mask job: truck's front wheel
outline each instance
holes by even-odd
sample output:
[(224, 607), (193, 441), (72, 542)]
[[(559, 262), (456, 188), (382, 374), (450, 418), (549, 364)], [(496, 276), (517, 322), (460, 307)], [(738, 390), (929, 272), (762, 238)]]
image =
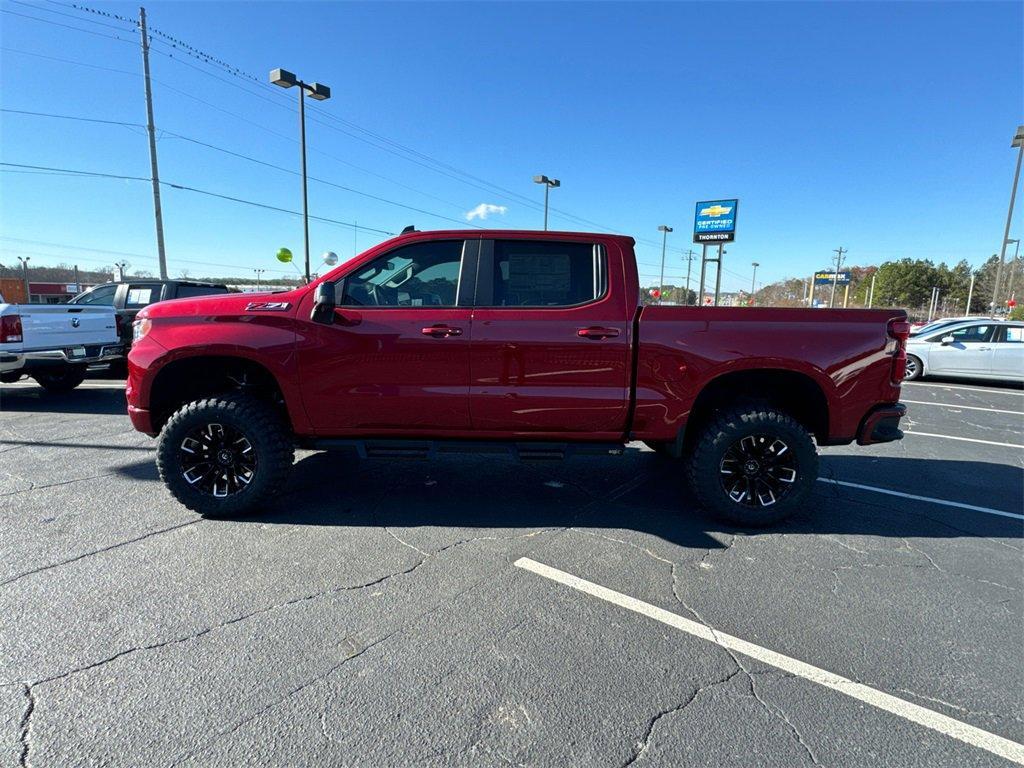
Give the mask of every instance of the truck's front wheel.
[(160, 435), (157, 452), (157, 464), (161, 478), (174, 496), (185, 506), (205, 516), (232, 516), (252, 511), (271, 497), (283, 486), (294, 459), (294, 445), (290, 434), (277, 413), (267, 404), (245, 395), (226, 395), (187, 403), (169, 418)]
[(692, 488), (702, 506), (722, 518), (737, 525), (754, 527), (774, 524), (788, 517), (803, 504), (817, 479), (818, 457), (812, 438), (805, 428), (788, 414), (771, 408), (752, 408), (726, 411), (705, 428), (698, 438), (690, 457), (688, 470)]

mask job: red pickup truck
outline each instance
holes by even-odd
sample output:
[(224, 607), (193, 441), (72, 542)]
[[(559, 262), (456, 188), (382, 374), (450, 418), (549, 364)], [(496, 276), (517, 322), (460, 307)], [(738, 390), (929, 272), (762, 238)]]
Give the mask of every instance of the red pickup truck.
[(142, 310), (135, 322), (127, 388), (128, 412), (136, 429), (159, 438), (157, 461), (161, 477), (180, 503), (204, 515), (246, 513), (283, 487), (296, 447), (354, 450), (360, 456), (428, 457), (453, 450), (509, 453), (522, 459), (552, 459), (575, 453), (623, 454), (625, 443), (639, 440), (684, 464), (691, 489), (700, 505), (737, 524), (764, 525), (781, 520), (804, 502), (817, 476), (817, 445), (877, 443), (901, 439), (899, 398), (909, 326), (904, 311), (642, 306), (632, 238), (605, 234), (478, 230), (407, 233), (378, 245), (309, 284), (288, 292), (213, 296), (157, 303)]

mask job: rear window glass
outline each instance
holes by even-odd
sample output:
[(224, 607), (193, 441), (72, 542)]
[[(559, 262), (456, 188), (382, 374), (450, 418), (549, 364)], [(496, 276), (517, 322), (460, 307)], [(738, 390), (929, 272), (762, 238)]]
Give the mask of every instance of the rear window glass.
[(584, 303), (600, 297), (605, 291), (604, 258), (600, 248), (588, 243), (563, 243), (543, 241), (538, 242), (511, 240), (494, 242), (494, 306), (570, 306)]
[(1024, 342), (1024, 327), (1020, 326), (1008, 326), (1005, 330), (1005, 342), (1018, 343)]

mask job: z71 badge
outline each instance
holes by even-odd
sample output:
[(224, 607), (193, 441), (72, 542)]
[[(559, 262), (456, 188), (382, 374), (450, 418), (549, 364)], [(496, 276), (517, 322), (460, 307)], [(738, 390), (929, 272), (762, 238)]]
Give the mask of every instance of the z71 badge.
[(290, 306), (290, 302), (250, 302), (245, 309), (248, 311), (286, 311)]

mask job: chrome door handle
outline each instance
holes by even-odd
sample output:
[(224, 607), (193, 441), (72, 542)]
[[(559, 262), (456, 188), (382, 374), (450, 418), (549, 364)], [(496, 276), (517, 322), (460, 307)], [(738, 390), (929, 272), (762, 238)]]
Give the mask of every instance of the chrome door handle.
[(611, 337), (617, 337), (619, 334), (619, 330), (615, 328), (591, 327), (586, 328), (581, 328), (576, 331), (579, 337), (599, 340)]
[(438, 324), (428, 327), (422, 327), (421, 334), (438, 338), (444, 338), (452, 336), (460, 336), (463, 332), (461, 328), (453, 327), (442, 324)]

